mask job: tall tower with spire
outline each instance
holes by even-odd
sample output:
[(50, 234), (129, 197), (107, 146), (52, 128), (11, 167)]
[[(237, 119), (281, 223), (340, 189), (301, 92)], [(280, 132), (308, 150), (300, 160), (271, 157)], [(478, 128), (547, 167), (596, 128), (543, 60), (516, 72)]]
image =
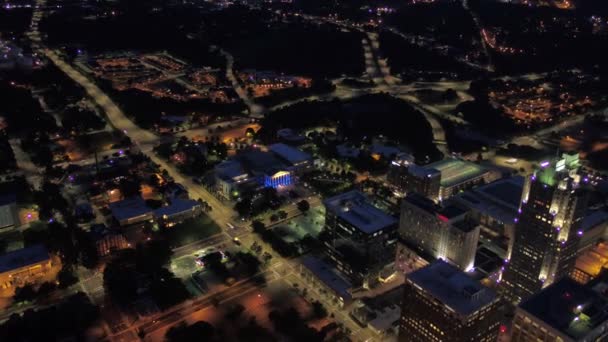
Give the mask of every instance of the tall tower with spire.
[(583, 233), (581, 223), (587, 208), (587, 193), (582, 187), (585, 180), (580, 173), (580, 165), (578, 155), (564, 154), (559, 160), (542, 162), (539, 169), (527, 178), (515, 230), (515, 235), (512, 252), (502, 275), (500, 287), (505, 297), (514, 303), (518, 303), (568, 274), (574, 266), (579, 240)]

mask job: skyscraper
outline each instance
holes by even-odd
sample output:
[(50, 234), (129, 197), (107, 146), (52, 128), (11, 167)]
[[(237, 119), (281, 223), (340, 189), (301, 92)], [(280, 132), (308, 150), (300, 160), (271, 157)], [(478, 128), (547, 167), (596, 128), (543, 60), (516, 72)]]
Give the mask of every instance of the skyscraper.
[(493, 342), (497, 339), (500, 323), (500, 300), (495, 291), (482, 285), (448, 263), (439, 260), (408, 275), (404, 287), (404, 297), (400, 324), (399, 341), (408, 342), (423, 342), (432, 341), (455, 342)]
[(580, 174), (578, 155), (565, 155), (555, 162), (541, 162), (541, 168), (527, 179), (522, 196), (522, 203), (519, 216), (516, 220), (515, 235), (512, 253), (501, 280), (501, 287), (506, 298), (515, 303), (527, 298), (566, 275), (572, 270), (576, 257), (578, 243), (582, 234), (581, 225), (587, 205), (586, 192), (580, 187), (584, 180)]

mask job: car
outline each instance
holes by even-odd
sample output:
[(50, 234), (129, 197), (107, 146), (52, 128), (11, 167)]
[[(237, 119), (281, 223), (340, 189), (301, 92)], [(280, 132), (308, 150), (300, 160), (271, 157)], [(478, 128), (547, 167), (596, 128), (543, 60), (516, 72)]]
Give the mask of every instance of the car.
[(197, 257), (195, 260), (196, 265), (202, 268), (204, 268), (205, 264), (203, 258), (204, 260), (204, 256), (200, 256), (202, 257)]
[(238, 237), (234, 237), (233, 240), (234, 243), (239, 246), (241, 245), (240, 239)]

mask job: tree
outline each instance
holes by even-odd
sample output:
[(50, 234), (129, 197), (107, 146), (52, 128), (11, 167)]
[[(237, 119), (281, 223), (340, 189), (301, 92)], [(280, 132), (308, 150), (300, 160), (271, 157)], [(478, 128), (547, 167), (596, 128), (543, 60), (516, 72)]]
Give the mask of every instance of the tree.
[(251, 200), (248, 198), (242, 198), (240, 201), (235, 204), (235, 209), (241, 217), (248, 217), (251, 215), (251, 211), (252, 205)]
[(279, 218), (279, 219), (283, 220), (287, 218), (288, 216), (288, 215), (285, 211), (281, 210), (277, 212), (277, 214)]
[(252, 228), (254, 232), (259, 233), (260, 233), (266, 230), (266, 227), (264, 223), (258, 220), (254, 220), (252, 223)]
[(71, 268), (64, 265), (58, 274), (57, 277), (58, 284), (59, 288), (66, 288), (78, 282), (78, 279), (74, 274)]
[(271, 311), (268, 316), (270, 320), (273, 324), (276, 330), (288, 336), (294, 341), (299, 342), (318, 341), (322, 341), (322, 338), (316, 330), (306, 325), (304, 320), (300, 316), (296, 309), (292, 307), (282, 312), (275, 310)]
[(238, 303), (229, 308), (229, 310), (225, 316), (228, 319), (233, 321), (240, 317), (243, 312), (245, 311), (245, 307), (242, 305)]
[(104, 285), (106, 292), (115, 303), (125, 307), (130, 304), (137, 298), (138, 282), (138, 276), (132, 259), (134, 258), (133, 251), (124, 251), (121, 256), (107, 263), (103, 275)]
[(254, 316), (252, 316), (249, 321), (247, 325), (239, 329), (238, 336), (238, 342), (248, 342), (253, 340), (257, 342), (272, 342), (277, 341), (268, 330), (258, 324)]
[(328, 313), (326, 309), (323, 305), (323, 304), (318, 301), (314, 301), (312, 304), (313, 314), (314, 318), (319, 319), (321, 319), (327, 317)]
[(235, 255), (235, 259), (239, 260), (244, 269), (243, 273), (250, 276), (258, 273), (260, 266), (260, 261), (253, 255), (249, 253), (237, 252)]
[(310, 208), (310, 206), (309, 202), (305, 200), (302, 200), (297, 203), (297, 207), (302, 213), (306, 213)]
[(124, 198), (137, 197), (141, 196), (141, 185), (138, 179), (132, 177), (128, 177), (130, 178), (125, 178), (121, 180), (119, 184), (119, 188), (123, 197)]
[(190, 294), (182, 283), (180, 279), (176, 278), (171, 272), (164, 268), (162, 268), (153, 275), (149, 287), (149, 292), (159, 308), (163, 310), (180, 303), (189, 298)]
[(166, 341), (171, 342), (179, 342), (202, 341), (216, 341), (216, 330), (214, 326), (207, 322), (203, 321), (199, 321), (191, 325), (187, 325), (186, 323), (182, 323), (176, 326), (169, 329), (165, 335)]
[(9, 320), (0, 326), (0, 341), (49, 341), (72, 340), (83, 340), (85, 331), (99, 318), (99, 313), (96, 306), (91, 303), (86, 294), (80, 292), (66, 298), (60, 303), (54, 306), (27, 311), (22, 315), (12, 315)]
[(27, 284), (22, 287), (20, 287), (16, 288), (14, 297), (13, 298), (15, 302), (32, 301), (36, 298), (36, 292), (32, 285)]
[(173, 253), (169, 244), (166, 240), (155, 239), (157, 240), (151, 240), (144, 244), (138, 244), (136, 248), (136, 266), (138, 271), (144, 273), (152, 273), (168, 264)]
[(95, 112), (88, 109), (83, 109), (76, 106), (72, 106), (64, 111), (62, 121), (63, 127), (74, 132), (79, 133), (90, 130), (99, 130), (105, 128), (105, 123), (103, 119), (98, 116)]
[(173, 152), (173, 143), (169, 142), (165, 142), (158, 145), (153, 148), (154, 152), (158, 153), (157, 154), (165, 159), (169, 158)]

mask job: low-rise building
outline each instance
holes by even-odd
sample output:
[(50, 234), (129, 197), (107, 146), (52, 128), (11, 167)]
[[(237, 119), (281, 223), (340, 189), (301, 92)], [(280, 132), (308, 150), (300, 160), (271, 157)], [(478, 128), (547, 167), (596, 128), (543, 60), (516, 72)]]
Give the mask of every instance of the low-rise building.
[(215, 186), (216, 192), (226, 199), (236, 199), (243, 190), (267, 187), (279, 188), (288, 187), (296, 183), (298, 175), (313, 169), (314, 161), (310, 155), (294, 147), (280, 143), (269, 146), (269, 151), (264, 151), (255, 149), (242, 152), (215, 167)]
[(288, 165), (288, 170), (294, 172), (294, 174), (299, 175), (313, 169), (313, 159), (311, 155), (297, 148), (281, 143), (269, 145), (268, 149), (276, 156)]
[(14, 227), (20, 225), (20, 220), (19, 222), (17, 203), (15, 194), (0, 194), (0, 230)]
[(4, 289), (34, 283), (52, 269), (52, 259), (47, 250), (43, 245), (37, 245), (28, 247), (10, 252), (0, 256), (0, 288)]
[(152, 209), (147, 206), (144, 200), (140, 197), (134, 197), (115, 202), (108, 204), (113, 217), (120, 226), (126, 226), (152, 220), (154, 218)]
[(402, 301), (403, 292), (401, 287), (398, 287), (373, 297), (362, 297), (353, 302), (350, 315), (360, 326), (365, 326), (381, 338), (397, 334), (401, 312), (401, 306), (398, 304)]
[(230, 199), (237, 198), (243, 187), (250, 184), (253, 180), (251, 176), (247, 173), (239, 162), (235, 160), (229, 160), (218, 164), (215, 168), (215, 184), (216, 190), (223, 198)]
[(131, 247), (122, 233), (109, 229), (104, 224), (98, 224), (91, 226), (90, 230), (89, 235), (91, 239), (94, 243), (99, 257), (103, 257), (107, 256), (116, 251), (124, 249)]
[(349, 305), (352, 301), (352, 297), (351, 293), (352, 287), (351, 283), (341, 275), (337, 271), (333, 266), (314, 256), (307, 255), (303, 257), (300, 263), (299, 270), (304, 279), (311, 283), (314, 290), (325, 294), (330, 301), (342, 307)]
[(606, 295), (608, 288), (608, 283), (606, 277), (599, 278), (585, 285), (580, 284), (569, 278), (565, 277), (543, 289), (520, 304), (516, 309), (512, 327), (511, 341), (516, 342), (541, 341), (582, 342), (593, 341), (608, 341), (608, 302)]
[(441, 175), (439, 198), (440, 200), (444, 200), (452, 196), (462, 190), (466, 190), (477, 185), (488, 183), (498, 180), (501, 176), (500, 172), (486, 168), (472, 162), (454, 158), (448, 158), (425, 166), (423, 167), (438, 170)]
[(157, 222), (165, 226), (170, 226), (182, 222), (182, 221), (196, 217), (202, 214), (202, 205), (198, 201), (175, 198), (176, 199), (171, 200), (170, 204), (154, 210), (154, 216)]
[(605, 242), (600, 242), (594, 246), (583, 251), (578, 255), (573, 269), (570, 273), (570, 277), (574, 280), (582, 284), (585, 284), (599, 276), (604, 270), (608, 268), (608, 244)]
[(604, 210), (597, 210), (589, 213), (584, 217), (581, 223), (581, 228), (583, 232), (579, 242), (578, 249), (581, 252), (594, 247), (599, 241), (608, 241), (608, 211)]

